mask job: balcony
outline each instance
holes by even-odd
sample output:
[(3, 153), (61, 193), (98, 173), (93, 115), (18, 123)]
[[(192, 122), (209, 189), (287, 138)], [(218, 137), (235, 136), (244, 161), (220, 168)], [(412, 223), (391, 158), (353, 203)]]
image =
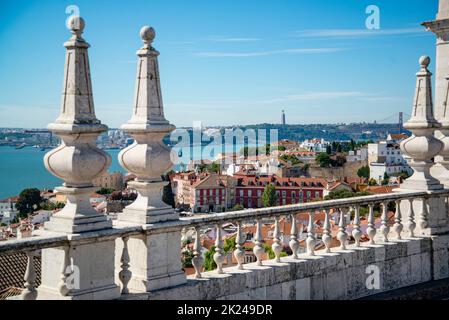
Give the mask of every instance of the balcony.
[[(440, 217), (443, 222), (447, 216), (448, 190), (431, 192), (400, 192), (389, 194), (310, 203), (279, 207), (208, 215), (204, 217), (192, 217), (146, 225), (128, 224), (118, 221), (110, 229), (76, 234), (38, 235), (31, 238), (0, 243), (0, 255), (6, 255), (24, 251), (28, 260), (26, 272), (23, 276), (25, 289), (17, 298), (28, 299), (45, 298), (46, 291), (35, 285), (37, 276), (33, 257), (40, 254), (42, 262), (42, 285), (47, 284), (46, 271), (58, 270), (60, 282), (58, 295), (63, 299), (180, 299), (187, 298), (193, 299), (354, 299), (429, 281), (448, 277), (448, 236), (427, 236), (425, 227), (434, 224), (435, 208), (447, 215)], [(76, 250), (100, 247), (106, 252), (113, 252), (112, 256), (92, 256), (85, 263), (95, 266), (95, 260), (107, 260), (109, 267), (86, 275), (80, 274), (80, 281), (91, 284), (82, 291), (63, 284), (74, 275), (72, 266), (77, 263)], [(194, 253), (193, 264), (197, 273), (186, 277), (181, 270), (180, 234), (183, 229), (195, 229)], [(215, 256), (216, 270), (204, 272), (200, 240), (201, 233), (210, 226), (216, 229)], [(222, 268), (224, 257), (222, 235), (222, 224), (233, 223), (237, 228), (237, 246), (233, 253), (239, 264), (228, 268)], [(258, 260), (254, 263), (244, 264), (242, 227), (246, 224), (256, 224), (254, 254)], [(274, 228), (272, 249), (277, 258), (264, 261), (261, 233), (261, 224), (272, 223)], [(297, 254), (299, 246), (296, 216), (301, 213), (306, 213), (310, 216), (306, 242), (307, 253)], [(289, 248), (293, 254), (287, 257), (280, 257), (282, 249), (279, 220), (286, 217), (292, 220)], [(380, 288), (366, 286), (368, 268), (378, 267), (380, 271)], [(332, 237), (330, 226), (330, 211), (340, 212), (339, 232), (336, 237)], [(313, 224), (315, 212), (325, 212), (326, 218), (319, 238)], [(113, 295), (104, 295), (104, 286), (97, 295), (95, 284), (100, 280), (108, 280), (107, 287), (117, 289)], [(136, 242), (148, 241), (148, 257), (144, 260), (135, 250)], [(363, 206), (368, 208), (367, 229), (362, 231), (360, 210)], [(381, 225), (375, 226), (374, 206), (380, 204), (382, 208)], [(387, 219), (388, 203), (396, 203), (394, 223)], [(340, 247), (331, 247), (333, 240), (339, 241)], [(326, 249), (316, 250), (318, 242)], [(360, 241), (364, 235), (370, 239), (365, 242)], [(172, 267), (177, 267), (180, 273), (173, 272)], [(152, 277), (152, 272), (158, 273), (159, 277)], [(176, 234), (178, 238), (166, 237)]]
[[(170, 151), (161, 140), (175, 128), (165, 119), (159, 80), (158, 52), (152, 45), (156, 35), (153, 28), (143, 27), (140, 32), (143, 44), (138, 53), (137, 87), (132, 118), (121, 127), (136, 140), (119, 153), (120, 164), (137, 178), (127, 184), (137, 191), (137, 199), (123, 210), (114, 222), (91, 208), (88, 195), (94, 190), (92, 181), (106, 171), (111, 161), (110, 157), (95, 145), (96, 136), (107, 129), (95, 116), (89, 68), (88, 43), (82, 37), (86, 22), (80, 17), (71, 17), (69, 21), (72, 37), (64, 44), (67, 50), (61, 114), (48, 128), (62, 139), (61, 145), (47, 153), (44, 158), (46, 168), (65, 183), (56, 189), (67, 197), (67, 205), (30, 238), (0, 243), (0, 256), (22, 253), (26, 255), (26, 269), (23, 275), (24, 290), (16, 290), (12, 299), (112, 300), (123, 299), (355, 299), (434, 280), (449, 278), (449, 223), (448, 218), (449, 178), (449, 121), (437, 121), (433, 116), (430, 58), (420, 57), (413, 116), (404, 126), (414, 134), (400, 146), (410, 159), (414, 174), (393, 193), (388, 194), (215, 214), (202, 217), (182, 218), (161, 200), (161, 190), (167, 183), (160, 178), (171, 166)], [(196, 274), (187, 276), (181, 267), (181, 237), (189, 229), (193, 235), (193, 266)], [(214, 229), (215, 249), (213, 257), (217, 269), (205, 272), (201, 235), (209, 228)], [(235, 225), (235, 266), (224, 267), (225, 254), (223, 225)], [(245, 263), (243, 228), (249, 225), (255, 228), (253, 252), (257, 262)], [(275, 259), (266, 259), (262, 225), (273, 225), (271, 249)], [(308, 216), (306, 239), (301, 239), (297, 219), (300, 214)], [(338, 233), (332, 234), (330, 213), (338, 214)], [(282, 235), (279, 224), (282, 219), (291, 221), (291, 230)], [(315, 213), (325, 214), (323, 226), (316, 226)], [(435, 137), (435, 130), (441, 130), (439, 138)], [(388, 218), (394, 211), (394, 221)], [(292, 252), (287, 257), (282, 251)]]

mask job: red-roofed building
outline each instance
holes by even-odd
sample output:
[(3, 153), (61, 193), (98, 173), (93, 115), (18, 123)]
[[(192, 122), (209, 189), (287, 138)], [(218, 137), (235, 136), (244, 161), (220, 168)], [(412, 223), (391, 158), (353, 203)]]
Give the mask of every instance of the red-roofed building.
[(323, 192), (327, 183), (325, 179), (317, 178), (282, 178), (275, 176), (266, 177), (248, 176), (239, 176), (235, 195), (236, 203), (239, 203), (246, 208), (258, 208), (262, 207), (262, 195), (266, 186), (270, 184), (274, 185), (279, 199), (279, 205), (287, 205), (308, 202), (315, 200), (321, 200), (323, 197)]

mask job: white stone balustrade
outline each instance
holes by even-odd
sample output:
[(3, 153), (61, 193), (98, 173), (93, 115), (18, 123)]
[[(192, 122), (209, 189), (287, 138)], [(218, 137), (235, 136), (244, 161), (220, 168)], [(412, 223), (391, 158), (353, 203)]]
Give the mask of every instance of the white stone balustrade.
[[(151, 46), (156, 34), (153, 28), (142, 27), (140, 34), (144, 44), (138, 51), (136, 90), (131, 119), (121, 127), (135, 139), (134, 143), (119, 153), (120, 165), (137, 177), (128, 185), (138, 191), (138, 198), (122, 212), (114, 223), (91, 208), (88, 196), (93, 189), (92, 180), (106, 171), (110, 163), (110, 157), (95, 146), (95, 138), (108, 128), (95, 117), (88, 54), (89, 44), (81, 37), (86, 23), (79, 17), (72, 17), (69, 21), (72, 37), (65, 43), (66, 55), (63, 92), (60, 115), (48, 128), (62, 139), (60, 146), (46, 154), (44, 162), (49, 172), (64, 180), (64, 185), (57, 190), (67, 196), (67, 205), (30, 238), (0, 243), (0, 255), (21, 251), (27, 254), (27, 262), (22, 299), (83, 299), (184, 298), (187, 291), (193, 297), (209, 298), (266, 297), (278, 289), (282, 298), (355, 298), (376, 293), (364, 289), (366, 265), (388, 264), (395, 272), (383, 274), (387, 290), (449, 277), (449, 222), (447, 179), (449, 151), (449, 121), (445, 118), (449, 85), (449, 65), (442, 66), (443, 58), (448, 56), (449, 4), (441, 0), (437, 21), (423, 24), (440, 36), (437, 61), (437, 121), (433, 114), (431, 74), (428, 69), (430, 58), (421, 56), (412, 116), (404, 126), (414, 134), (401, 144), (402, 151), (410, 157), (414, 173), (395, 193), (215, 214), (202, 217), (179, 218), (172, 208), (162, 201), (161, 190), (167, 182), (163, 182), (161, 176), (171, 167), (169, 150), (161, 140), (175, 128), (164, 117), (158, 62), (159, 52)], [(181, 229), (194, 229), (193, 265), (196, 273), (187, 278), (181, 267)], [(215, 252), (213, 259), (217, 266), (216, 271), (204, 272), (204, 261), (201, 243), (201, 231), (211, 227), (215, 228)], [(237, 266), (224, 267), (225, 258), (233, 255), (223, 247), (222, 226), (231, 223), (236, 226), (236, 245), (233, 252)], [(253, 250), (257, 262), (245, 264), (245, 225), (255, 226)], [(276, 258), (266, 259), (265, 240), (262, 229), (267, 225), (274, 226), (272, 249)], [(337, 236), (340, 246), (334, 245), (329, 212), (340, 212)], [(308, 214), (307, 233), (298, 235), (297, 216), (300, 212)], [(42, 258), (41, 284), (37, 289), (34, 256), (40, 250)], [(291, 221), (290, 235), (281, 234), (280, 220)], [(315, 212), (325, 211), (325, 220), (322, 227), (315, 224)], [(394, 223), (389, 221), (388, 203), (396, 203)], [(367, 210), (366, 229), (362, 228), (361, 208)], [(354, 221), (347, 213), (349, 208), (354, 208)], [(282, 257), (282, 251), (288, 251), (287, 244), (292, 256)], [(441, 158), (436, 166), (432, 159), (438, 154)], [(341, 292), (342, 288), (352, 288), (351, 293)], [(248, 286), (252, 291), (246, 297)]]
[[(139, 297), (143, 294), (149, 295), (160, 290), (170, 290), (171, 285), (149, 292), (134, 290), (128, 286), (134, 276), (130, 267), (137, 263), (136, 258), (132, 259), (132, 247), (128, 246), (129, 239), (149, 237), (152, 235), (165, 234), (177, 229), (180, 236), (182, 228), (195, 228), (194, 255), (193, 262), (196, 273), (192, 279), (210, 279), (217, 273), (233, 277), (238, 270), (243, 271), (254, 272), (252, 265), (261, 265), (265, 268), (303, 260), (307, 256), (328, 259), (324, 254), (331, 252), (338, 255), (348, 254), (357, 248), (363, 249), (372, 248), (382, 248), (384, 243), (389, 247), (402, 245), (403, 241), (409, 241), (410, 237), (407, 233), (403, 235), (397, 234), (399, 228), (393, 228), (394, 235), (389, 232), (387, 242), (379, 240), (374, 246), (368, 242), (360, 242), (361, 234), (351, 238), (345, 230), (349, 223), (346, 213), (349, 208), (354, 208), (353, 234), (363, 233), (357, 225), (360, 221), (360, 207), (369, 208), (369, 212), (373, 217), (377, 214), (382, 214), (379, 225), (372, 223), (372, 229), (384, 230), (378, 234), (385, 237), (384, 223), (384, 210), (389, 202), (395, 202), (401, 212), (400, 201), (406, 203), (410, 201), (422, 204), (421, 199), (426, 198), (426, 203), (431, 204), (433, 199), (446, 199), (449, 195), (449, 191), (443, 190), (428, 192), (399, 192), (391, 194), (361, 197), (301, 204), (281, 207), (212, 214), (204, 217), (181, 218), (178, 220), (163, 224), (125, 226), (122, 222), (118, 221), (111, 229), (92, 233), (83, 233), (76, 235), (66, 235), (38, 236), (27, 239), (12, 241), (0, 244), (0, 254), (7, 254), (21, 250), (31, 253), (38, 249), (44, 249), (61, 247), (66, 248), (60, 270), (57, 274), (59, 280), (61, 295), (68, 296), (73, 293), (67, 287), (66, 281), (71, 275), (70, 269), (72, 252), (70, 248), (75, 248), (92, 243), (105, 242), (116, 240), (124, 244), (121, 250), (117, 250), (116, 254), (121, 261), (120, 265), (115, 265), (115, 272), (120, 275), (115, 285), (122, 287), (122, 298), (126, 299), (134, 297)], [(293, 241), (292, 246), (292, 255), (287, 257), (281, 257), (279, 249), (273, 250), (276, 255), (275, 259), (263, 261), (263, 254), (265, 250), (262, 245), (264, 241), (261, 234), (262, 226), (267, 223), (273, 225), (275, 230), (273, 236), (275, 240), (280, 239), (280, 220), (288, 218), (292, 223), (291, 240), (297, 239), (296, 214), (301, 213), (311, 213), (309, 221), (314, 221), (314, 213), (324, 211), (328, 213), (332, 210), (340, 211), (339, 232), (346, 232), (343, 238), (341, 233), (337, 237), (341, 244), (346, 245), (338, 247), (329, 247), (322, 250), (315, 250), (315, 246), (305, 254), (299, 255), (297, 250), (299, 246), (309, 249), (311, 239), (315, 245), (325, 241), (316, 236), (316, 226), (307, 229), (307, 237), (305, 243), (301, 244)], [(217, 267), (216, 271), (204, 272), (200, 238), (201, 230), (206, 230), (208, 226), (214, 226), (216, 233), (216, 251), (214, 257)], [(235, 267), (223, 267), (224, 252), (220, 226), (230, 222), (237, 226), (236, 241), (235, 255), (238, 263)], [(242, 233), (243, 226), (248, 224), (256, 225), (255, 246), (259, 246), (254, 253), (259, 255), (259, 261), (245, 265), (240, 252), (245, 237)], [(33, 298), (35, 276), (30, 266), (25, 276), (26, 288), (21, 298), (26, 299)], [(396, 208), (395, 224), (403, 224), (401, 214)], [(173, 258), (180, 260), (182, 252), (178, 251)], [(276, 241), (284, 251), (288, 248), (282, 246), (280, 241)], [(439, 255), (444, 255), (444, 250), (438, 249)], [(383, 204), (381, 212), (376, 208)], [(428, 205), (430, 215), (433, 207)], [(407, 215), (414, 218), (414, 213)], [(181, 243), (181, 235), (177, 240)], [(438, 273), (435, 278), (442, 277)], [(359, 244), (355, 243), (358, 237)], [(331, 233), (326, 234), (331, 237)], [(300, 260), (296, 259), (301, 256)]]

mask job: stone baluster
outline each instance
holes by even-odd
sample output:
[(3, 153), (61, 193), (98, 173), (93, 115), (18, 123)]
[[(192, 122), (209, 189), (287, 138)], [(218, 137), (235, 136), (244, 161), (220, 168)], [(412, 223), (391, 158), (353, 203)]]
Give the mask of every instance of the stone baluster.
[(346, 224), (347, 226), (346, 217), (346, 209), (342, 208), (341, 207), (340, 212), (339, 231), (337, 235), (337, 237), (340, 243), (340, 250), (346, 250), (346, 242), (348, 238), (348, 235), (346, 231)]
[(123, 238), (122, 236), (123, 245), (122, 254), (120, 259), (121, 263), (121, 270), (119, 273), (119, 278), (122, 284), (122, 291), (121, 289), (122, 294), (127, 294), (129, 293), (128, 284), (131, 279), (132, 275), (132, 273), (129, 269), (130, 267), (130, 263), (129, 265), (130, 260), (128, 246), (129, 237), (128, 236), (124, 236)]
[(360, 241), (362, 234), (362, 233), (360, 225), (360, 208), (357, 204), (354, 208), (354, 220), (352, 234), (355, 240), (355, 243), (356, 247), (360, 247)]
[(413, 204), (414, 199), (413, 198), (409, 198), (411, 199), (408, 199), (410, 205), (409, 207), (409, 211), (407, 224), (407, 228), (410, 234), (410, 237), (414, 238), (414, 231), (416, 227), (415, 218), (415, 216)]
[(244, 261), (245, 253), (242, 246), (243, 241), (242, 240), (242, 225), (240, 221), (238, 221), (237, 224), (236, 246), (234, 253), (234, 255), (238, 264), (237, 268), (238, 270), (242, 270), (244, 269), (243, 265)]
[(225, 255), (224, 257), (223, 250), (223, 245), (221, 225), (217, 223), (216, 228), (216, 232), (215, 249), (215, 253), (213, 256), (213, 258), (217, 266), (217, 273), (219, 274), (223, 274), (223, 266)]
[(291, 230), (290, 234), (291, 233), (289, 245), (292, 251), (292, 255), (293, 259), (298, 259), (298, 252), (299, 248), (298, 233), (297, 223), (296, 216), (297, 215), (293, 214), (291, 216), (292, 223)]
[[(169, 205), (162, 201), (162, 188), (169, 183), (161, 178), (172, 166), (169, 147), (164, 144), (163, 138), (176, 128), (165, 119), (162, 97), (158, 60), (160, 54), (152, 45), (157, 33), (153, 28), (146, 26), (140, 30), (140, 36), (144, 44), (137, 52), (137, 66), (136, 87), (131, 118), (120, 128), (134, 138), (134, 143), (119, 152), (118, 158), (120, 165), (127, 171), (137, 177), (132, 181), (128, 182), (128, 187), (137, 191), (137, 199), (118, 214), (118, 224), (157, 224), (171, 221), (175, 224), (179, 219), (179, 214)], [(179, 229), (175, 228), (167, 232), (150, 234), (143, 236), (131, 236), (129, 242), (133, 276), (128, 285), (131, 291), (146, 292), (186, 284), (186, 276), (182, 269), (180, 253), (181, 249), (181, 235)]]
[(194, 248), (193, 246), (194, 251), (194, 253), (193, 251), (194, 256), (192, 259), (192, 263), (194, 267), (195, 271), (195, 277), (199, 279), (200, 278), (202, 278), (201, 272), (202, 272), (204, 260), (202, 254), (200, 236), (200, 228), (198, 227), (196, 228), (195, 229), (195, 235)]
[[(67, 202), (64, 208), (45, 222), (43, 229), (34, 231), (36, 235), (49, 236), (54, 233), (81, 234), (89, 232), (108, 233), (112, 226), (112, 221), (105, 215), (96, 211), (90, 204), (90, 195), (97, 190), (92, 181), (105, 173), (111, 162), (111, 157), (96, 146), (97, 137), (109, 129), (97, 119), (95, 114), (88, 51), (90, 46), (82, 36), (85, 26), (84, 20), (78, 16), (73, 16), (67, 21), (72, 37), (63, 44), (66, 50), (64, 77), (60, 113), (57, 119), (47, 127), (51, 132), (62, 139), (59, 146), (45, 154), (44, 165), (49, 172), (64, 181), (63, 186), (54, 189), (59, 193), (67, 197)], [(115, 240), (111, 240), (78, 245), (76, 251), (71, 252), (72, 265), (76, 266), (79, 287), (70, 287), (70, 295), (64, 295), (66, 290), (59, 290), (60, 268), (65, 262), (65, 247), (42, 249), (42, 280), (37, 299), (71, 299), (75, 300), (90, 299), (114, 299), (120, 297), (120, 288), (115, 282)]]
[(388, 202), (384, 202), (383, 201), (382, 206), (381, 225), (380, 230), (383, 236), (384, 240), (384, 242), (388, 242), (388, 236), (390, 229), (388, 225)]
[(428, 220), (427, 222), (428, 216), (428, 199), (423, 197), (421, 202), (422, 206), (420, 214), (420, 225), (421, 229), (424, 229), (428, 227)]
[(411, 118), (408, 122), (404, 124), (404, 128), (412, 132), (412, 136), (401, 143), (401, 149), (404, 154), (410, 157), (409, 165), (414, 169), (414, 174), (401, 185), (401, 189), (410, 190), (422, 190), (426, 191), (443, 189), (443, 185), (430, 174), (430, 168), (434, 165), (433, 158), (443, 149), (443, 143), (434, 137), (435, 130), (441, 127), (441, 124), (434, 119), (433, 109), (431, 79), (432, 74), (428, 69), (430, 62), (430, 57), (424, 56), (419, 59), (421, 68), (417, 74), (417, 78), (415, 95)]
[(21, 298), (24, 300), (35, 300), (37, 296), (37, 293), (35, 285), (36, 285), (36, 273), (34, 260), (35, 252), (31, 250), (32, 251), (26, 251), (27, 260), (27, 264), (26, 271), (24, 276), (25, 284), (25, 288), (23, 292), (22, 293)]
[(62, 268), (60, 272), (60, 277), (59, 281), (58, 288), (59, 293), (63, 296), (67, 296), (71, 293), (71, 288), (69, 288), (68, 281), (69, 276), (72, 274), (70, 266), (71, 265), (70, 256), (70, 247), (66, 245), (63, 249), (63, 259)]
[(367, 233), (370, 240), (370, 244), (373, 245), (375, 244), (375, 240), (376, 232), (375, 225), (374, 208), (374, 204), (369, 204), (368, 222), (367, 227)]
[(279, 225), (279, 217), (276, 216), (274, 219), (275, 222), (274, 227), (273, 240), (272, 249), (275, 255), (275, 261), (279, 263), (281, 262), (280, 256), (282, 251), (282, 247), (280, 238), (281, 236)]
[(330, 213), (329, 209), (325, 209), (325, 219), (323, 227), (323, 234), (322, 238), (323, 242), (324, 243), (326, 248), (325, 252), (328, 253), (332, 252), (331, 251), (331, 246), (332, 238), (330, 220), (330, 216), (329, 218)]
[(397, 199), (399, 200), (396, 200), (396, 207), (395, 218), (394, 231), (396, 232), (398, 241), (399, 240), (403, 239), (402, 238), (401, 234), (403, 229), (402, 221), (401, 204), (401, 200)]
[(308, 231), (306, 241), (307, 251), (310, 256), (314, 256), (315, 254), (315, 246), (316, 240), (315, 241), (314, 223), (314, 219), (315, 213), (316, 212), (313, 211), (309, 212), (309, 219), (307, 231)]
[(262, 266), (262, 256), (265, 251), (262, 245), (262, 227), (261, 220), (257, 218), (256, 223), (256, 229), (255, 240), (254, 238), (255, 244), (253, 250), (253, 252), (257, 259), (257, 264), (258, 266)]

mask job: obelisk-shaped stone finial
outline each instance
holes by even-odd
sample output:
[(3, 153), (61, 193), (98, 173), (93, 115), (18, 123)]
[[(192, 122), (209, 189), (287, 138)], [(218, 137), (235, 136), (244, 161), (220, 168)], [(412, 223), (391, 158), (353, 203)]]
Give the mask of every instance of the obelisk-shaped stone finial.
[(403, 126), (414, 134), (411, 137), (401, 143), (401, 148), (402, 152), (411, 158), (410, 165), (414, 170), (414, 174), (401, 185), (401, 189), (412, 190), (433, 190), (442, 189), (442, 185), (435, 178), (430, 175), (430, 169), (433, 164), (432, 160), (442, 149), (443, 143), (434, 137), (434, 131), (442, 126), (435, 119), (433, 113), (431, 78), (432, 74), (428, 69), (430, 62), (430, 58), (426, 56), (422, 56), (419, 61), (421, 68), (417, 74), (417, 78), (413, 109), (411, 119)]
[(163, 104), (161, 90), (159, 73), (158, 60), (159, 52), (151, 46), (156, 35), (155, 30), (151, 27), (145, 26), (140, 30), (140, 35), (144, 43), (143, 47), (137, 51), (138, 63), (135, 97), (132, 118), (121, 128), (128, 130), (143, 129), (147, 129), (151, 126), (156, 125), (168, 125), (169, 123), (164, 116)]
[[(179, 220), (179, 214), (175, 212), (173, 207), (165, 203), (162, 198), (162, 188), (170, 182), (163, 181), (161, 176), (171, 168), (170, 150), (163, 142), (163, 138), (175, 129), (164, 117), (158, 65), (157, 58), (159, 54), (151, 45), (155, 37), (155, 32), (153, 28), (146, 26), (141, 29), (140, 34), (145, 45), (137, 52), (138, 62), (135, 97), (132, 118), (121, 127), (135, 139), (134, 143), (120, 152), (118, 156), (121, 166), (137, 177), (134, 181), (128, 182), (128, 186), (136, 190), (138, 194), (137, 199), (118, 214), (117, 224), (158, 224), (163, 222)], [(135, 237), (131, 236), (129, 240), (130, 252), (130, 260), (134, 262), (131, 267), (133, 275), (128, 285), (131, 290), (149, 292), (160, 289), (185, 284), (186, 280), (179, 257), (181, 232), (178, 228), (160, 233), (148, 234)]]
[(92, 180), (106, 172), (111, 162), (110, 156), (96, 146), (95, 140), (99, 134), (107, 130), (107, 126), (101, 124), (94, 112), (89, 63), (87, 51), (89, 46), (81, 36), (84, 29), (85, 23), (82, 18), (75, 16), (68, 21), (72, 35), (71, 39), (64, 44), (66, 48), (66, 57), (63, 88), (60, 115), (54, 123), (48, 125), (49, 129), (61, 138), (61, 145), (47, 153), (44, 158), (44, 163), (48, 171), (64, 181), (63, 187), (56, 188), (57, 191), (67, 196), (67, 203), (63, 210), (54, 215), (49, 222), (45, 223), (45, 229), (53, 231), (71, 233), (98, 230), (111, 227), (112, 223), (104, 215), (100, 214), (91, 207), (89, 200), (91, 193), (95, 191)]
[(90, 70), (88, 54), (88, 49), (90, 46), (82, 37), (85, 25), (84, 20), (80, 17), (72, 17), (68, 22), (72, 36), (64, 45), (66, 49), (66, 55), (62, 97), (60, 114), (55, 123), (50, 125), (50, 129), (61, 130), (71, 130), (72, 126), (82, 126), (90, 131), (106, 130), (108, 127), (100, 125), (100, 121), (96, 118), (94, 108)]
[(127, 184), (138, 191), (138, 197), (135, 202), (124, 209), (123, 213), (119, 215), (119, 219), (141, 223), (153, 223), (178, 218), (173, 209), (162, 201), (161, 190), (167, 183), (162, 181), (161, 176), (171, 168), (170, 150), (161, 139), (176, 128), (164, 118), (158, 63), (157, 58), (159, 54), (151, 45), (155, 37), (155, 29), (145, 26), (140, 30), (140, 35), (144, 43), (143, 47), (137, 51), (138, 62), (135, 97), (132, 118), (121, 127), (135, 139), (134, 143), (120, 152), (118, 157), (121, 166), (136, 176), (135, 180)]

